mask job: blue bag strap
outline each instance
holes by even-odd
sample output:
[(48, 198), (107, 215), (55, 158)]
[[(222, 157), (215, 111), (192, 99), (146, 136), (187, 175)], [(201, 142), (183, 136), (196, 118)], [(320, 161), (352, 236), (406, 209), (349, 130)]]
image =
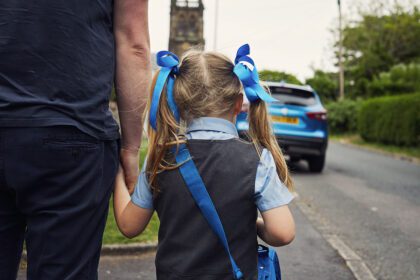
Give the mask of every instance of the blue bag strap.
[(208, 193), (204, 183), (197, 169), (185, 144), (180, 145), (178, 153), (176, 155), (176, 160), (177, 164), (180, 164), (179, 169), (182, 176), (196, 203), (205, 218), (214, 232), (218, 237), (225, 249), (225, 250), (229, 257), (231, 263), (233, 274), (235, 279), (242, 279), (243, 275), (233, 258), (230, 252), (228, 241), (222, 224), (216, 209)]

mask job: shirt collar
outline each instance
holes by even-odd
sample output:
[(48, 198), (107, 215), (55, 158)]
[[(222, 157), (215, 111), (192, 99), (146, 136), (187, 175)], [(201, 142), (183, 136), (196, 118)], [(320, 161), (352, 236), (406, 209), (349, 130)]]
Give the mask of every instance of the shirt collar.
[(235, 125), (231, 122), (227, 120), (221, 118), (209, 117), (200, 117), (202, 118), (193, 119), (190, 123), (187, 128), (187, 133), (190, 133), (196, 131), (211, 131), (220, 132), (233, 135), (233, 136), (238, 137), (238, 133)]

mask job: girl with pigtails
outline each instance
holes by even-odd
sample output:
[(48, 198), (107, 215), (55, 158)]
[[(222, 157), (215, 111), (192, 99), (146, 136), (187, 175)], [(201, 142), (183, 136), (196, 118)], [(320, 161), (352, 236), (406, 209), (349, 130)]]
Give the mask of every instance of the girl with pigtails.
[[(231, 262), (241, 269), (239, 279), (257, 279), (257, 236), (271, 246), (282, 246), (291, 242), (295, 234), (294, 220), (287, 206), (293, 198), (291, 193), (292, 183), (283, 155), (272, 133), (266, 103), (274, 100), (260, 85), (256, 67), (249, 55), (249, 45), (243, 45), (238, 51), (234, 64), (226, 57), (218, 53), (192, 50), (185, 54), (179, 64), (176, 55), (166, 51), (158, 53), (158, 64), (161, 68), (154, 78), (153, 85), (146, 112), (148, 119), (148, 154), (133, 195), (128, 194), (121, 168), (117, 177), (114, 196), (115, 217), (120, 231), (129, 238), (136, 236), (145, 229), (155, 210), (160, 221), (156, 262), (157, 279), (196, 279), (211, 280), (238, 279), (232, 272)], [(224, 246), (210, 228), (209, 224), (189, 190), (188, 179), (182, 171), (183, 166), (191, 163), (195, 166), (221, 221), (230, 251), (227, 255)], [(239, 138), (235, 125), (244, 97), (244, 93), (250, 103), (249, 115), (249, 141)], [(179, 152), (187, 148), (189, 157), (179, 161)], [(260, 219), (257, 210), (262, 214)]]

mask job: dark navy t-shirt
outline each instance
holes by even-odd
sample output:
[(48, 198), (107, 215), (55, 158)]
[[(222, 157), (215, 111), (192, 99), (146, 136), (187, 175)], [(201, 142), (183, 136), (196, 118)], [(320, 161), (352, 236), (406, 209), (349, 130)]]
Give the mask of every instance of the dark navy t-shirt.
[(27, 127), (63, 125), (71, 125), (99, 139), (105, 140), (119, 138), (118, 126), (112, 116), (108, 104), (114, 78), (115, 56), (113, 30), (113, 0), (0, 0), (0, 127)]

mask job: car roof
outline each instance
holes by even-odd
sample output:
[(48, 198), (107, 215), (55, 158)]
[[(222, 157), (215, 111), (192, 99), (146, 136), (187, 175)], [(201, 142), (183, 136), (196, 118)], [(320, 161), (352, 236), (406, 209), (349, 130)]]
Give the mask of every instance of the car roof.
[(300, 90), (313, 92), (314, 91), (310, 85), (299, 85), (287, 83), (282, 81), (283, 82), (276, 82), (266, 81), (262, 81), (262, 84), (270, 87), (273, 86), (295, 89)]

